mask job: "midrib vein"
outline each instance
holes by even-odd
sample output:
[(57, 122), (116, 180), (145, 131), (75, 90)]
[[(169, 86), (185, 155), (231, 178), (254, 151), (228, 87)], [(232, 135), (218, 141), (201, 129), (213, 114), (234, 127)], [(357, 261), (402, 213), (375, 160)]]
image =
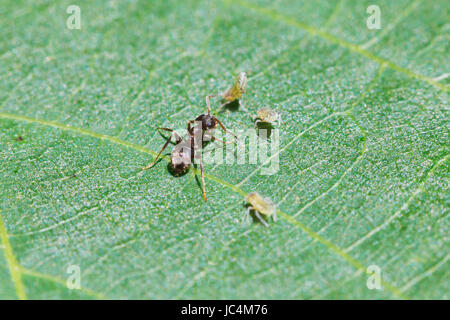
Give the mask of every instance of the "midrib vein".
[(3, 246), (5, 257), (8, 264), (9, 269), (11, 277), (15, 286), (17, 297), (21, 300), (26, 300), (27, 298), (24, 283), (23, 285), (21, 274), (21, 268), (15, 256), (12, 248), (8, 238), (8, 234), (1, 215), (1, 210), (0, 212), (0, 236)]

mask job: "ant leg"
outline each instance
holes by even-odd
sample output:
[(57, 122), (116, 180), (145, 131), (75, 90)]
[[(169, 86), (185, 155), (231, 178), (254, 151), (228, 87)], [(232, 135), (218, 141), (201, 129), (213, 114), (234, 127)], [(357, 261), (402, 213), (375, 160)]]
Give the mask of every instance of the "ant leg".
[(228, 144), (233, 143), (236, 141), (231, 141), (225, 142), (222, 140), (218, 139), (213, 136), (212, 138), (211, 136), (211, 141), (217, 141), (222, 143), (223, 144)]
[(163, 130), (171, 132), (175, 131), (173, 129), (162, 127), (156, 128), (159, 130)]
[(192, 129), (191, 127), (191, 124), (195, 123), (195, 120), (189, 120), (187, 124), (187, 129), (190, 134)]
[(254, 211), (255, 215), (265, 227), (269, 227), (268, 223), (264, 220), (258, 212), (259, 211), (254, 210), (256, 211)]
[(221, 122), (216, 118), (214, 118), (218, 123), (220, 126), (224, 131), (224, 132), (229, 133), (237, 140), (239, 140), (239, 138), (233, 133), (227, 130)]
[(202, 161), (201, 157), (200, 159), (200, 167), (201, 173), (202, 187), (203, 195), (205, 202), (207, 202), (206, 191), (205, 187), (204, 172)]
[[(159, 153), (158, 154), (157, 156), (151, 164), (143, 168), (142, 167), (142, 171), (146, 170), (152, 167), (156, 162), (159, 158), (161, 154), (165, 149), (170, 142), (172, 138), (173, 135), (171, 135), (166, 142)], [(171, 130), (170, 128), (169, 130)]]
[(164, 130), (170, 132), (172, 132), (174, 136), (175, 134), (175, 139), (177, 144), (182, 140), (180, 136), (177, 133), (177, 132), (172, 129), (168, 128), (160, 127), (156, 129), (160, 130)]

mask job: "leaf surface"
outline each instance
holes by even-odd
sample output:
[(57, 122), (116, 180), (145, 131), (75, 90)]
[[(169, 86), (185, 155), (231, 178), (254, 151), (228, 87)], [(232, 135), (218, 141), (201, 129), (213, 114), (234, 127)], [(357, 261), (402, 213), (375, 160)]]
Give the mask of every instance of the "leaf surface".
[[(0, 298), (127, 299), (217, 298), (234, 299), (388, 298), (449, 299), (448, 210), (449, 206), (448, 79), (448, 1), (377, 1), (381, 11), (382, 30), (369, 30), (366, 25), (368, 1), (304, 1), (234, 0), (223, 1), (160, 1), (77, 1), (81, 9), (81, 30), (69, 30), (66, 25), (68, 1), (6, 1), (1, 13), (0, 40)], [(226, 91), (239, 71), (249, 71), (249, 87), (242, 102), (246, 109), (222, 112), (217, 116), (232, 130), (251, 128), (258, 109), (266, 106), (281, 112), (283, 121), (280, 127), (280, 169), (275, 175), (261, 175), (262, 163), (240, 165), (206, 164), (208, 202), (204, 204), (194, 170), (179, 178), (168, 173), (166, 159), (144, 172), (140, 171), (162, 147), (165, 139), (155, 131), (157, 127), (185, 128), (187, 121), (206, 111), (204, 96)], [(279, 220), (267, 229), (258, 224), (245, 225), (244, 195), (255, 190), (277, 203)], [(81, 268), (81, 290), (70, 290), (66, 284), (69, 266)], [(368, 266), (380, 267), (382, 290), (368, 290)], [(213, 109), (216, 113), (220, 104), (214, 101)]]

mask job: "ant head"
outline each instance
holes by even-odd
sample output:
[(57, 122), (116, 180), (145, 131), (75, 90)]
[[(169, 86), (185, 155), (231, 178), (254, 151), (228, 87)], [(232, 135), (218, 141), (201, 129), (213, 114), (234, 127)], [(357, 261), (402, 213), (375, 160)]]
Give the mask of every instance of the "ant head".
[(203, 130), (207, 130), (214, 129), (217, 125), (217, 119), (209, 114), (202, 114), (195, 119), (195, 121), (201, 121), (202, 123), (202, 128)]

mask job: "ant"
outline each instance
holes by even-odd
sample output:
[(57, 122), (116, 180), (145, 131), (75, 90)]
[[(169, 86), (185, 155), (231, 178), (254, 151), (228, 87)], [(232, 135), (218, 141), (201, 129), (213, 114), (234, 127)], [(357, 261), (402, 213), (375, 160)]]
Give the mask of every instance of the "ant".
[[(230, 143), (218, 139), (213, 136), (213, 130), (219, 125), (225, 133), (229, 133), (237, 140), (239, 140), (236, 135), (227, 130), (221, 122), (215, 117), (211, 115), (210, 104), (210, 98), (215, 96), (210, 95), (205, 98), (207, 106), (207, 114), (202, 114), (193, 120), (189, 120), (187, 124), (187, 131), (188, 135), (183, 139), (172, 129), (168, 128), (156, 128), (159, 130), (164, 130), (172, 133), (153, 162), (149, 165), (141, 169), (144, 170), (148, 169), (154, 166), (162, 153), (174, 137), (176, 144), (171, 154), (171, 168), (173, 169), (174, 175), (180, 175), (186, 172), (195, 158), (199, 158), (199, 163), (201, 174), (203, 197), (206, 202), (207, 200), (205, 186), (204, 173), (201, 155), (201, 150), (208, 141), (218, 141), (224, 144)], [(201, 145), (199, 142), (199, 138), (201, 138)]]

